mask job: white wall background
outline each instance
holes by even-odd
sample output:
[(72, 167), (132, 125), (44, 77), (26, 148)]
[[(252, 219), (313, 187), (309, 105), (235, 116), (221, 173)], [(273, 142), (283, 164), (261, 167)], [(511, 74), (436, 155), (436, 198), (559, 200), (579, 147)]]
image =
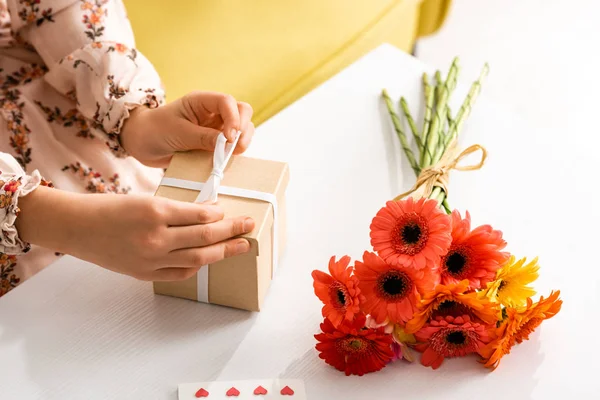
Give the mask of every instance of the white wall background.
[(447, 69), (455, 55), (460, 56), (463, 67), (461, 77), (471, 83), (485, 60), (491, 65), (491, 73), (484, 87), (485, 94), (512, 108), (540, 127), (556, 132), (560, 131), (565, 141), (578, 143), (579, 151), (586, 152), (597, 149), (583, 149), (589, 135), (600, 135), (599, 119), (600, 97), (600, 1), (594, 0), (454, 0), (448, 19), (440, 32), (419, 42), (417, 57), (439, 68)]

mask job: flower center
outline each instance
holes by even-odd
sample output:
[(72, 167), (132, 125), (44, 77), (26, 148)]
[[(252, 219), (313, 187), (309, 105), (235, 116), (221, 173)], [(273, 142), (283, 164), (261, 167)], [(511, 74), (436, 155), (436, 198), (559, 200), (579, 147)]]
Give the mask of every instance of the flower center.
[(330, 286), (329, 291), (329, 295), (332, 303), (336, 308), (341, 309), (345, 308), (347, 304), (347, 301), (350, 297), (345, 286), (339, 282), (335, 282)]
[(401, 234), (402, 235), (402, 239), (405, 243), (410, 244), (414, 244), (418, 242), (421, 236), (421, 231), (420, 227), (416, 224), (412, 223), (412, 224), (404, 226), (404, 227)]
[(460, 275), (464, 270), (467, 264), (467, 259), (464, 255), (459, 252), (453, 252), (446, 258), (445, 263), (446, 268), (449, 274), (454, 275)]
[[(507, 284), (508, 283), (504, 280), (502, 280), (499, 285), (498, 288), (498, 292), (502, 290)], [(500, 293), (497, 293), (497, 297), (499, 294)]]
[(432, 318), (436, 318), (438, 316), (446, 317), (447, 316), (458, 317), (464, 315), (468, 315), (473, 318), (473, 314), (470, 308), (464, 305), (453, 300), (443, 300), (437, 307), (432, 314)]
[(361, 338), (356, 336), (348, 336), (344, 338), (337, 341), (336, 345), (338, 351), (347, 355), (349, 353), (353, 354), (360, 353), (366, 350), (368, 346), (367, 342)]
[(432, 335), (429, 341), (431, 348), (437, 353), (446, 357), (455, 357), (464, 356), (477, 350), (478, 346), (478, 335), (473, 331), (467, 330), (456, 327), (454, 328), (442, 329)]
[(380, 276), (378, 280), (379, 296), (388, 301), (399, 301), (406, 297), (412, 287), (412, 280), (404, 272), (396, 270), (389, 270)]
[(463, 345), (466, 341), (466, 337), (463, 331), (454, 331), (449, 333), (448, 333), (446, 337), (447, 342), (456, 345)]
[(428, 235), (428, 227), (424, 218), (415, 213), (412, 213), (407, 215), (396, 224), (395, 232), (392, 237), (396, 251), (400, 253), (409, 255), (411, 256), (419, 253), (424, 248), (427, 243)]

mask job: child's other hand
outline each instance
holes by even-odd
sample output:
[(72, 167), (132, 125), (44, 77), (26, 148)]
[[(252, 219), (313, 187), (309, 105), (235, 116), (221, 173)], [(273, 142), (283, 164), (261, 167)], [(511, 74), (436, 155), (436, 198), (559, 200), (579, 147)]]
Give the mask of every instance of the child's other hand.
[(242, 133), (235, 150), (236, 155), (247, 149), (254, 133), (254, 126), (251, 120), (253, 110), (249, 104), (236, 101), (232, 96), (220, 93), (208, 92), (193, 92), (167, 105), (154, 109), (139, 107), (134, 110), (124, 124), (121, 133), (121, 143), (127, 152), (147, 166), (163, 168), (167, 166), (173, 154), (178, 151), (197, 150), (213, 151), (215, 146), (218, 133), (223, 132), (228, 139), (232, 140), (235, 133), (240, 130)]
[(237, 236), (250, 232), (254, 227), (254, 220), (242, 217), (224, 219), (222, 211), (216, 206), (182, 202), (156, 197), (128, 195), (88, 194), (77, 194), (40, 187), (20, 200), (21, 213), (17, 219), (16, 226), (23, 240), (63, 253), (68, 254), (111, 270), (143, 280), (162, 281), (174, 281), (186, 279), (192, 276), (205, 264), (210, 264), (225, 258), (248, 252), (250, 248), (248, 241)]

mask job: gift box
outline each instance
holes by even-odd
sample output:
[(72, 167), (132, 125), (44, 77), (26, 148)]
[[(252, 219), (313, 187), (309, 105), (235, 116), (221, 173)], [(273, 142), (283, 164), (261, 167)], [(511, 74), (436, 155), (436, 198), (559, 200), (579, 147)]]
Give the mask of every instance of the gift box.
[(255, 220), (255, 228), (251, 233), (241, 236), (248, 240), (251, 248), (249, 253), (228, 258), (207, 266), (203, 266), (196, 275), (184, 281), (172, 282), (153, 282), (154, 293), (252, 311), (260, 311), (285, 243), (285, 192), (289, 179), (289, 169), (286, 163), (258, 159), (241, 156), (231, 156), (217, 162), (218, 148), (214, 153), (202, 151), (193, 151), (175, 154), (155, 195), (180, 201), (195, 202), (203, 202), (201, 193), (209, 185), (218, 192), (217, 204), (223, 209), (225, 217), (248, 216)]

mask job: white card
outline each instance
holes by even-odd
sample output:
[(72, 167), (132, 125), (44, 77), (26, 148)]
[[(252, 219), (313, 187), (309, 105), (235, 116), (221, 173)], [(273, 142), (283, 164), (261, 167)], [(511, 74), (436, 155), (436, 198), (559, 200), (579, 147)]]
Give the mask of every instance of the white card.
[[(213, 400), (246, 400), (250, 399), (257, 400), (307, 400), (304, 384), (303, 380), (293, 379), (261, 379), (256, 380), (218, 381), (180, 384), (178, 388), (178, 400), (196, 400), (200, 399)], [(227, 392), (231, 390), (232, 394), (228, 396)], [(240, 394), (235, 395), (236, 391)]]

